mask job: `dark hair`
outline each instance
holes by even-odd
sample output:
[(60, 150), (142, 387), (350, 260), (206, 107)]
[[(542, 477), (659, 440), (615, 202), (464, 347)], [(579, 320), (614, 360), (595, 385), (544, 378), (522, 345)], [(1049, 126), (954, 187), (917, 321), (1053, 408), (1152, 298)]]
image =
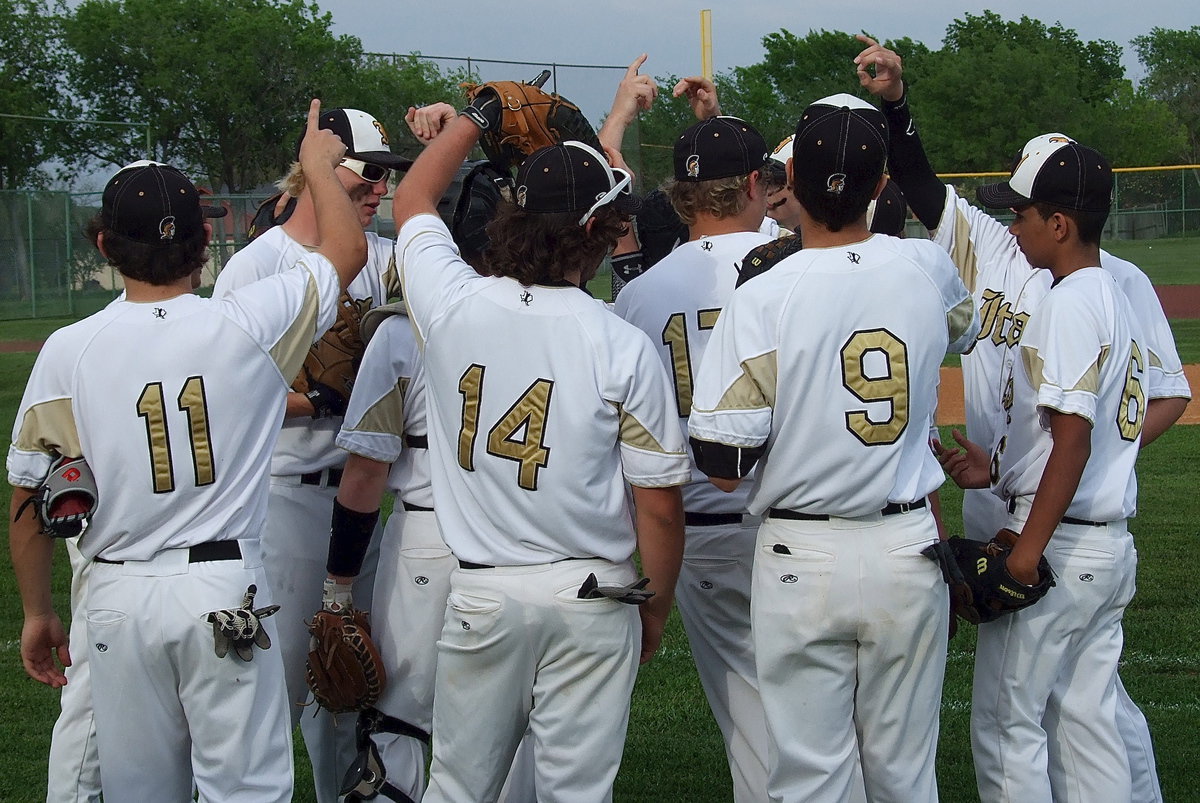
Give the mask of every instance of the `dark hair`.
[(799, 181), (794, 188), (795, 195), (810, 217), (816, 222), (822, 224), (831, 232), (836, 232), (865, 216), (879, 177), (878, 175), (875, 180), (869, 183), (858, 183), (836, 194), (828, 191), (824, 185), (811, 182)]
[(203, 267), (209, 259), (206, 234), (203, 228), (184, 241), (163, 246), (140, 243), (116, 232), (104, 225), (103, 214), (98, 212), (88, 223), (85, 229), (85, 236), (99, 248), (99, 235), (103, 233), (105, 254), (109, 263), (124, 276), (156, 286), (168, 285)]
[(602, 260), (627, 230), (630, 218), (610, 205), (603, 207), (594, 214), (590, 233), (586, 226), (579, 225), (580, 211), (557, 213), (530, 213), (507, 201), (502, 201), (487, 228), (489, 244), (483, 256), (489, 275), (511, 277), (524, 285), (560, 281), (566, 273), (581, 269), (585, 279), (598, 268)]
[(1048, 219), (1056, 213), (1060, 213), (1069, 218), (1074, 222), (1080, 241), (1090, 245), (1099, 245), (1105, 224), (1109, 215), (1109, 211), (1099, 212), (1068, 209), (1043, 202), (1034, 202), (1032, 205), (1044, 221)]

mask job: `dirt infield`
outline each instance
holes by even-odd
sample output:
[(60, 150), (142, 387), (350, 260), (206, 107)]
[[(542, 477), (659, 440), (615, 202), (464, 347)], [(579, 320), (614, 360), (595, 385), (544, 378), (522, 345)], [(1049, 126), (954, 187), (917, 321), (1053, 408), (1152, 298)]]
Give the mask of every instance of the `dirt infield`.
[(1200, 318), (1200, 285), (1160, 285), (1155, 288), (1167, 318), (1186, 319), (1193, 319)]
[[(965, 412), (961, 369), (956, 367), (941, 367), (941, 384), (939, 392), (937, 423), (941, 425), (960, 425), (965, 423)], [(1193, 425), (1200, 424), (1200, 402), (1192, 402), (1176, 423)], [(1200, 389), (1200, 365), (1186, 365), (1183, 370), (1194, 392)]]

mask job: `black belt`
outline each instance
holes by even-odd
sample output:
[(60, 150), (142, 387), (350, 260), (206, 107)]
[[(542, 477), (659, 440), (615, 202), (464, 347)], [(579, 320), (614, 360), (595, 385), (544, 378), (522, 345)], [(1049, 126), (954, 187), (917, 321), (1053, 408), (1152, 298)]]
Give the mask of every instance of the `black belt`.
[(409, 448), (424, 449), (428, 449), (428, 437), (424, 435), (417, 436), (405, 434), (404, 439), (405, 446)]
[(339, 468), (331, 468), (324, 470), (307, 473), (300, 475), (300, 483), (304, 485), (310, 485), (330, 487), (339, 487), (343, 474), (343, 470)]
[(1086, 526), (1095, 527), (1103, 527), (1107, 526), (1108, 522), (1091, 521), (1068, 516), (1063, 516), (1060, 522), (1065, 524)]
[[(1094, 527), (1104, 527), (1108, 525), (1108, 522), (1104, 522), (1088, 520), (1067, 516), (1063, 516), (1060, 522), (1065, 524)], [(1007, 500), (1007, 511), (1011, 514), (1015, 513), (1016, 503), (1015, 497)]]
[[(459, 559), (458, 562), (460, 568), (468, 570), (493, 569), (498, 568), (493, 565), (475, 563)], [(586, 558), (580, 557), (568, 557), (551, 562), (555, 563), (567, 561), (597, 559), (593, 557)]]
[(740, 524), (742, 521), (742, 514), (736, 513), (713, 513), (685, 512), (685, 524), (688, 526), (697, 526), (701, 527), (734, 524)]
[(433, 512), (433, 508), (416, 505), (405, 501), (406, 502), (402, 502), (403, 510), (410, 512)]
[[(240, 560), (242, 556), (238, 540), (222, 540), (203, 543), (189, 547), (188, 563), (194, 563), (216, 561)], [(123, 565), (126, 561), (121, 560), (109, 560), (97, 556), (93, 560), (98, 563), (114, 565)]]
[[(768, 512), (768, 518), (808, 521), (828, 521), (831, 517), (825, 514), (811, 514), (786, 509), (770, 508)], [(912, 510), (925, 508), (927, 503), (925, 498), (909, 503), (890, 503), (880, 511), (881, 515), (887, 516), (906, 513)]]

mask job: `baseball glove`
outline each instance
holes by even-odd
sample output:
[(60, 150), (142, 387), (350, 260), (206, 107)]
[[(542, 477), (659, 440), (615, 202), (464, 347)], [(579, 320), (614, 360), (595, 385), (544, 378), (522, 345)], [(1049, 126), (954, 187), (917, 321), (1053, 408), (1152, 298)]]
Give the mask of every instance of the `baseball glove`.
[(370, 305), (369, 299), (354, 300), (344, 291), (338, 299), (336, 320), (328, 331), (310, 347), (300, 372), (292, 385), (293, 390), (307, 396), (314, 405), (314, 419), (344, 414), (365, 348), (360, 332), (361, 318)]
[(1006, 560), (1012, 549), (995, 540), (986, 543), (963, 538), (951, 538), (934, 544), (924, 550), (922, 554), (939, 564), (951, 592), (952, 608), (957, 615), (974, 624), (992, 621), (1002, 616), (1028, 607), (1039, 601), (1055, 583), (1052, 570), (1044, 557), (1040, 559), (1038, 568), (1039, 582), (1035, 585), (1027, 585), (1013, 578), (1007, 569)]
[(483, 129), (480, 144), (489, 161), (504, 169), (518, 166), (530, 154), (541, 148), (570, 140), (577, 140), (603, 152), (594, 130), (578, 107), (562, 96), (544, 91), (541, 86), (549, 76), (549, 71), (545, 71), (532, 82), (496, 81), (482, 84), (462, 83), (471, 104), (462, 111)]
[(97, 509), (98, 497), (95, 478), (90, 468), (83, 459), (62, 457), (55, 464), (40, 487), (17, 510), (13, 520), (19, 519), (27, 506), (32, 506), (41, 523), (41, 533), (55, 537), (68, 538), (80, 535), (85, 524)]
[(734, 287), (739, 287), (750, 279), (765, 272), (784, 259), (802, 250), (802, 242), (801, 237), (798, 233), (779, 238), (759, 246), (750, 251), (744, 259), (739, 270), (739, 275)]
[(368, 613), (349, 606), (336, 611), (324, 607), (314, 615), (307, 628), (312, 636), (306, 668), (307, 683), (317, 703), (332, 713), (359, 711), (377, 701), (386, 685), (386, 675), (381, 656), (371, 638)]

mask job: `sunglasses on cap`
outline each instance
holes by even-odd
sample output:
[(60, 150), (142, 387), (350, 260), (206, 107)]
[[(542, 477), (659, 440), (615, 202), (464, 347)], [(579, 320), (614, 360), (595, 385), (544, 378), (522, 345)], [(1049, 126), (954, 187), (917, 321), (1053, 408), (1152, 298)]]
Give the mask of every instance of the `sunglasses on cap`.
[(391, 172), (390, 168), (352, 158), (343, 158), (338, 164), (354, 173), (364, 181), (370, 184), (375, 184), (389, 179)]

